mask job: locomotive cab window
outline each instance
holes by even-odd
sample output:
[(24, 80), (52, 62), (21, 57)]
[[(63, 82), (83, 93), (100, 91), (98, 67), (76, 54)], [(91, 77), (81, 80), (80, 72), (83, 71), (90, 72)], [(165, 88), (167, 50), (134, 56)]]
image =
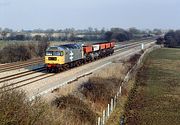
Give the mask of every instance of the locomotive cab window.
[(62, 51), (46, 51), (46, 56), (63, 56), (64, 54), (64, 52)]
[(52, 56), (53, 54), (53, 52), (51, 51), (46, 51), (46, 56)]
[(53, 51), (53, 56), (63, 56), (64, 54), (64, 52), (62, 51), (55, 51), (54, 53)]
[(54, 53), (53, 51), (53, 56), (60, 56), (60, 52), (59, 51), (55, 51)]

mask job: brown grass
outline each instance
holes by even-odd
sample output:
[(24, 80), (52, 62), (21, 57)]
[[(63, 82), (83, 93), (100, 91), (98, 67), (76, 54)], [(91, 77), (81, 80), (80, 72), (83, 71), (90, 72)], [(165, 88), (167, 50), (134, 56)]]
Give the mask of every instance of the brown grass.
[[(95, 123), (97, 119), (97, 115), (101, 115), (103, 109), (104, 110), (107, 106), (107, 105), (110, 101), (110, 99), (114, 97), (117, 92), (118, 91), (121, 84), (122, 80), (129, 69), (129, 68), (133, 66), (135, 60), (136, 62), (137, 60), (137, 55), (134, 56), (136, 57), (131, 57), (125, 61), (123, 62), (120, 60), (115, 61), (111, 66), (98, 71), (94, 74), (91, 74), (89, 78), (87, 77), (81, 78), (74, 82), (67, 85), (67, 86), (60, 88), (52, 92), (56, 95), (56, 99), (54, 99), (52, 103), (54, 107), (57, 114), (61, 120), (60, 119), (61, 124), (76, 125), (84, 124), (91, 125), (95, 124)], [(123, 95), (127, 95), (127, 91), (130, 91), (128, 90), (123, 88)]]
[[(60, 88), (53, 92), (56, 96), (57, 97), (53, 102), (56, 106), (54, 107), (58, 107), (58, 110), (63, 113), (58, 114), (61, 118), (61, 124), (65, 124), (67, 122), (71, 125), (76, 125), (75, 123), (81, 124), (85, 124), (85, 121), (82, 120), (82, 117), (86, 119), (86, 124), (90, 124), (90, 125), (97, 120), (97, 117), (93, 117), (101, 113), (101, 111), (108, 105), (106, 105), (115, 94), (119, 88), (119, 86), (125, 73), (127, 69), (127, 65), (120, 62), (115, 62), (111, 67), (102, 69), (104, 72), (99, 71), (94, 74), (90, 74), (90, 78), (86, 77), (78, 79), (76, 82), (71, 83), (64, 87)], [(81, 111), (82, 110), (87, 112), (85, 113), (80, 115), (77, 110)], [(85, 114), (91, 114), (87, 120), (86, 117), (88, 116)], [(70, 107), (74, 107), (75, 108), (70, 108)]]
[[(132, 66), (134, 59), (130, 59), (130, 61), (123, 63), (116, 61), (116, 63), (113, 63), (111, 67), (106, 68), (94, 74), (82, 84), (79, 83), (77, 84), (71, 83), (67, 86), (55, 92), (59, 92), (64, 89), (64, 94), (59, 94), (57, 98), (52, 101), (52, 107), (47, 104), (49, 103), (44, 102), (42, 99), (38, 98), (32, 101), (27, 100), (27, 97), (25, 92), (17, 90), (10, 91), (5, 93), (4, 90), (0, 90), (0, 105), (0, 124), (5, 125), (9, 124), (12, 125), (27, 125), (25, 124), (34, 125), (88, 125), (92, 125), (96, 124), (97, 116), (101, 114), (102, 110), (106, 107), (110, 100), (115, 95), (118, 90), (123, 78), (130, 66)], [(124, 94), (127, 91), (123, 90), (123, 91)]]
[(76, 125), (92, 125), (96, 124), (96, 114), (93, 112), (91, 110), (85, 103), (78, 98), (75, 97), (71, 95), (66, 96), (60, 97), (59, 97), (55, 99), (52, 103), (53, 106), (57, 107), (60, 112), (63, 112), (62, 118), (65, 120), (61, 120), (61, 124)]
[(97, 111), (102, 111), (107, 105), (110, 101), (110, 100), (116, 93), (119, 87), (119, 84), (122, 82), (116, 79), (108, 79), (96, 77), (91, 77), (88, 82), (84, 83), (81, 87), (80, 90), (82, 94), (86, 97), (86, 99), (95, 104), (96, 104), (97, 107), (94, 109)]
[[(140, 54), (136, 54), (128, 59), (125, 63), (118, 63), (118, 61), (111, 66), (111, 67), (104, 69), (100, 71), (102, 72), (97, 72), (94, 76), (89, 78), (89, 80), (82, 85), (81, 86), (79, 90), (85, 97), (86, 98), (86, 102), (90, 104), (92, 108), (92, 110), (97, 112), (98, 114), (102, 112), (107, 106), (111, 99), (112, 97), (113, 99), (119, 89), (120, 86), (122, 82), (122, 80), (129, 69), (133, 66), (140, 56)], [(123, 94), (127, 95), (127, 90), (125, 89), (123, 89)]]
[(25, 92), (17, 90), (7, 91), (9, 92), (3, 92), (6, 90), (0, 90), (0, 124), (5, 125), (9, 124), (12, 125), (27, 125), (25, 124), (34, 125), (55, 125), (59, 124), (64, 125), (92, 125), (96, 124), (97, 116), (107, 105), (110, 100), (116, 93), (122, 81), (122, 79), (127, 71), (129, 66), (129, 61), (125, 64), (119, 63), (115, 63), (110, 67), (100, 71), (96, 74), (91, 77), (85, 82), (82, 84), (74, 87), (72, 82), (68, 87), (72, 87), (66, 95), (67, 96), (60, 96), (56, 98), (56, 99), (52, 101), (52, 107), (47, 104), (49, 103), (44, 102), (42, 99), (38, 98), (32, 101), (27, 100), (27, 97)]
[(130, 80), (124, 87), (123, 85), (122, 92), (122, 96), (119, 96), (116, 106), (116, 107), (112, 113), (111, 114), (108, 120), (107, 122), (106, 120), (106, 124), (109, 125), (118, 125), (120, 123), (120, 119), (121, 117), (124, 113), (125, 106), (128, 99), (129, 93), (132, 88), (133, 88), (134, 80)]
[[(129, 79), (131, 80), (127, 83), (123, 85), (122, 89), (122, 93), (120, 97), (118, 98), (117, 105), (113, 112), (106, 123), (108, 125), (115, 125), (120, 124), (120, 118), (123, 116), (125, 107), (128, 100), (129, 95), (132, 95), (130, 94), (132, 89), (133, 87), (134, 89), (134, 79), (135, 81), (134, 77), (135, 73), (134, 75), (135, 72), (132, 72), (131, 77), (132, 75), (132, 79)], [(127, 71), (132, 68), (132, 67), (139, 58), (140, 56), (140, 54), (137, 54), (133, 56), (126, 60), (126, 70), (127, 68), (126, 72)]]
[[(49, 111), (50, 107), (39, 98), (36, 99), (32, 101), (27, 100), (27, 97), (24, 91), (13, 90), (8, 92), (4, 93), (1, 93), (0, 96), (0, 124), (3, 125), (42, 125), (51, 124), (52, 120), (52, 119), (48, 117), (52, 115), (51, 114)], [(2, 92), (4, 92), (4, 90), (0, 90)]]

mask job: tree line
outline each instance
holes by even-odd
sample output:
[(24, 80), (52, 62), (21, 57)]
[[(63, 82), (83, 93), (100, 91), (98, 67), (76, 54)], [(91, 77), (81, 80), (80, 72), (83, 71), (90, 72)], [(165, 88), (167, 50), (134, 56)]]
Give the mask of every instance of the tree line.
[(47, 39), (51, 41), (103, 41), (105, 40), (110, 41), (111, 39), (115, 39), (120, 42), (122, 41), (129, 40), (133, 38), (143, 37), (147, 37), (151, 34), (161, 34), (161, 30), (155, 29), (151, 31), (152, 30), (140, 30), (133, 27), (134, 28), (125, 29), (127, 30), (120, 28), (112, 28), (109, 30), (102, 28), (104, 29), (98, 30), (97, 28), (93, 28), (89, 27), (88, 29), (80, 30), (71, 29), (59, 30), (47, 29), (49, 30), (34, 30), (30, 31), (26, 30), (19, 31), (17, 32), (7, 28), (2, 30), (0, 27), (0, 40), (16, 40), (20, 41), (29, 40), (34, 40), (38, 41), (40, 40)]
[[(53, 41), (55, 39), (51, 36), (51, 34), (56, 31), (50, 30), (46, 31), (47, 34), (44, 36), (39, 35), (35, 35), (33, 38), (29, 37), (26, 35), (27, 31), (22, 32), (22, 34), (14, 32), (14, 31), (7, 29), (5, 30), (0, 30), (1, 35), (3, 40), (16, 40), (20, 41), (29, 40), (29, 42), (19, 43), (12, 43), (6, 46), (0, 50), (0, 63), (9, 63), (19, 61), (23, 61), (36, 57), (43, 57), (45, 53), (45, 51), (49, 44), (49, 41)], [(85, 31), (78, 30), (76, 31), (72, 29), (70, 30), (66, 30), (65, 29), (65, 33), (71, 33), (70, 37), (66, 37), (58, 39), (58, 40), (71, 41), (107, 41), (116, 40), (117, 42), (121, 42), (126, 41), (137, 38), (148, 37), (151, 32), (149, 31), (142, 31), (135, 28), (131, 28), (127, 30), (126, 30), (119, 28), (112, 28), (108, 31), (103, 30), (105, 29), (99, 30), (90, 28), (87, 30), (83, 30)], [(84, 35), (84, 37), (78, 38), (77, 36), (78, 32), (80, 35)], [(6, 37), (7, 33), (12, 33), (12, 36)], [(40, 33), (42, 32), (40, 31), (35, 31)], [(160, 32), (157, 29), (156, 32)], [(30, 41), (33, 40), (33, 42)], [(64, 31), (60, 31), (63, 32), (64, 32)]]
[(23, 61), (34, 58), (35, 57), (43, 57), (45, 54), (45, 50), (49, 45), (50, 44), (46, 41), (39, 41), (37, 42), (20, 43), (18, 43), (10, 44), (6, 46), (2, 49), (0, 51), (0, 63), (8, 63), (20, 61)]
[[(113, 39), (114, 39), (119, 42), (127, 41), (133, 39), (146, 37), (150, 37), (152, 36), (151, 32), (152, 34), (152, 31), (142, 31), (135, 28), (130, 28), (127, 30), (126, 30), (119, 28), (113, 28), (109, 31), (105, 32), (104, 39), (108, 41), (112, 40)], [(161, 34), (161, 32), (160, 31), (156, 29), (157, 30), (153, 30), (157, 33), (153, 33), (155, 34), (158, 33), (156, 34)]]
[(180, 45), (180, 30), (176, 30), (176, 31), (171, 30), (165, 34), (164, 39), (165, 40), (164, 45), (167, 47), (179, 47)]

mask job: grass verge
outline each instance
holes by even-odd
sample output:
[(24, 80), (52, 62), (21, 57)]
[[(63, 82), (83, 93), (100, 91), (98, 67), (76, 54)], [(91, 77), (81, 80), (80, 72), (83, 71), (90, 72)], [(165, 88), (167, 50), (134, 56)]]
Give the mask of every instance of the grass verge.
[(152, 52), (147, 56), (143, 66), (138, 72), (136, 78), (135, 82), (135, 86), (132, 90), (128, 99), (128, 102), (125, 108), (126, 124), (131, 125), (179, 125), (180, 123), (180, 81), (180, 49), (172, 49), (164, 48)]

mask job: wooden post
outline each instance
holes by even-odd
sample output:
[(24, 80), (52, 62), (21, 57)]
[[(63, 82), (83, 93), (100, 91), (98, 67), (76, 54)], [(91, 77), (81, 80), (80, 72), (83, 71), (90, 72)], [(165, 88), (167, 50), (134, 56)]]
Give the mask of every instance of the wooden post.
[(98, 125), (101, 125), (101, 119), (102, 118), (98, 117)]
[(114, 101), (114, 109), (116, 107), (117, 97), (115, 94)]
[(121, 94), (122, 89), (121, 85), (119, 91), (121, 97), (122, 92)]
[(119, 90), (116, 95), (118, 98), (119, 94)]
[(102, 121), (102, 125), (105, 125), (105, 121), (106, 119), (105, 114), (105, 110), (103, 110), (103, 114)]
[(107, 116), (108, 118), (110, 114), (110, 105), (108, 103), (108, 107)]
[(112, 98), (111, 98), (111, 113), (113, 110), (114, 106), (113, 101), (114, 103), (114, 99)]
[(141, 46), (141, 50), (144, 50), (144, 44), (142, 42)]

